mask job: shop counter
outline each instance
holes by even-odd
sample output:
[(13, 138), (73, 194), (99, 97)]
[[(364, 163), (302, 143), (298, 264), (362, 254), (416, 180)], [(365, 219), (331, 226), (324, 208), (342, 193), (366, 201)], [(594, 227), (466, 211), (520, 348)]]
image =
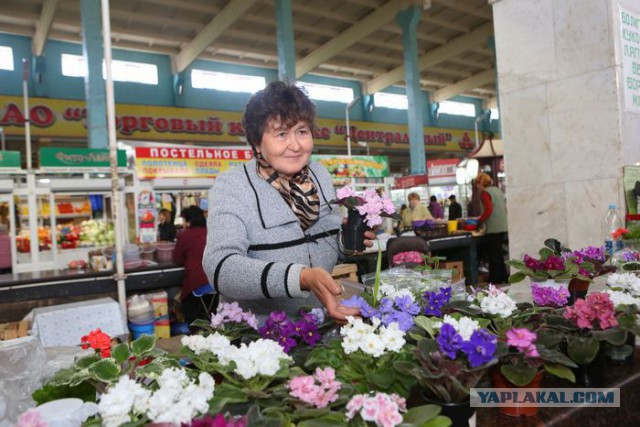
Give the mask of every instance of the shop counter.
[[(478, 276), (478, 267), (477, 246), (479, 237), (468, 233), (459, 235), (427, 240), (427, 244), (432, 255), (445, 256), (447, 261), (463, 261), (463, 266), (466, 285), (473, 286), (477, 285)], [(358, 275), (375, 272), (376, 268), (378, 251), (378, 243), (383, 254), (382, 259), (382, 270), (389, 268), (386, 253), (386, 245), (388, 238), (384, 238), (374, 242), (374, 247), (366, 249), (363, 254), (350, 256), (346, 258), (345, 262), (350, 263), (355, 263), (358, 267)]]
[[(81, 299), (88, 296), (117, 294), (117, 283), (114, 279), (114, 271), (74, 270), (64, 269), (57, 270), (0, 275), (0, 322), (12, 321), (20, 318), (34, 307), (43, 306), (36, 301), (45, 300), (52, 300), (43, 305), (60, 304), (66, 298)], [(157, 263), (157, 264), (126, 270), (125, 284), (127, 293), (141, 292), (161, 288), (180, 287), (184, 276), (184, 268), (173, 263)]]

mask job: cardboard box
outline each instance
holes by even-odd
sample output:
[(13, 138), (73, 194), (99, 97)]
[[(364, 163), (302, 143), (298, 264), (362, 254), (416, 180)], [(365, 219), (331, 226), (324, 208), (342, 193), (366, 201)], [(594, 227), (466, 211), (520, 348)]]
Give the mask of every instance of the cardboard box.
[(441, 266), (441, 268), (453, 270), (452, 277), (452, 281), (455, 282), (461, 279), (464, 275), (464, 266), (463, 261), (450, 261), (448, 262), (444, 262), (444, 265)]
[(151, 301), (154, 308), (154, 314), (155, 318), (154, 325), (154, 332), (157, 338), (170, 338), (170, 325), (168, 303), (168, 295), (166, 291), (162, 290), (156, 292), (144, 295), (147, 298)]
[(29, 322), (24, 320), (19, 322), (12, 322), (0, 324), (0, 340), (8, 340), (15, 339), (27, 336), (29, 328)]

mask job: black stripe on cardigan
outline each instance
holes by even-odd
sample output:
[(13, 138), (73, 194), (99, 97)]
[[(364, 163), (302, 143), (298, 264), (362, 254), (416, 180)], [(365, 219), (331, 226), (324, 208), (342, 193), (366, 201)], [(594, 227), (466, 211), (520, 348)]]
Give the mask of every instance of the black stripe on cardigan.
[(269, 293), (268, 288), (267, 280), (269, 271), (271, 268), (275, 263), (271, 262), (267, 264), (263, 270), (261, 277), (261, 288), (264, 295), (267, 299), (271, 299), (272, 298)]
[(293, 298), (290, 293), (289, 291), (288, 282), (288, 276), (290, 269), (291, 268), (293, 264), (290, 264), (286, 267), (284, 275), (284, 283), (285, 291), (287, 295), (289, 298)]
[(302, 238), (289, 241), (275, 243), (263, 244), (249, 245), (248, 250), (252, 251), (273, 250), (282, 249), (295, 246), (302, 245), (300, 244), (315, 242), (320, 239), (326, 237), (328, 237), (339, 234), (339, 229), (335, 229), (315, 234), (316, 235), (307, 235)]
[(222, 265), (230, 256), (235, 255), (237, 254), (233, 253), (232, 253), (227, 255), (220, 261), (216, 267), (214, 274), (213, 282), (213, 286), (216, 291), (219, 289), (218, 284), (218, 280), (220, 272)]
[(254, 193), (256, 199), (256, 203), (261, 223), (264, 229), (266, 229), (266, 226), (261, 211), (259, 198), (256, 190), (251, 181), (246, 165), (243, 166), (249, 185), (251, 186), (251, 187)]

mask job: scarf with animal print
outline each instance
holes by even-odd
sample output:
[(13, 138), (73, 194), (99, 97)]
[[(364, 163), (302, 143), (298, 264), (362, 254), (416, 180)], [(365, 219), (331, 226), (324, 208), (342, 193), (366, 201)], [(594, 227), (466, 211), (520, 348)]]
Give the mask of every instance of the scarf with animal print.
[(309, 166), (307, 165), (298, 173), (289, 178), (280, 174), (263, 158), (261, 154), (257, 154), (256, 159), (257, 174), (272, 186), (277, 189), (285, 201), (290, 207), (299, 220), (303, 230), (307, 230), (317, 219), (319, 215), (319, 198), (316, 186), (309, 174)]

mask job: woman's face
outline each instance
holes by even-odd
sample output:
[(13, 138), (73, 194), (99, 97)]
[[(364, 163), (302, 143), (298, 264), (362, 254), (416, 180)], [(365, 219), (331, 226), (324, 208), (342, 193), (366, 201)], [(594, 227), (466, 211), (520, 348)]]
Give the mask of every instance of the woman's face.
[(278, 120), (272, 118), (267, 125), (263, 133), (261, 144), (256, 148), (258, 152), (262, 154), (264, 158), (278, 173), (288, 177), (291, 177), (302, 170), (308, 163), (313, 147), (313, 140), (310, 127), (306, 122), (300, 121), (290, 128), (288, 128)]

